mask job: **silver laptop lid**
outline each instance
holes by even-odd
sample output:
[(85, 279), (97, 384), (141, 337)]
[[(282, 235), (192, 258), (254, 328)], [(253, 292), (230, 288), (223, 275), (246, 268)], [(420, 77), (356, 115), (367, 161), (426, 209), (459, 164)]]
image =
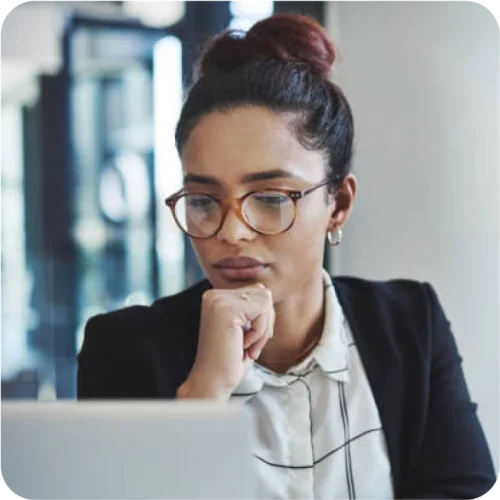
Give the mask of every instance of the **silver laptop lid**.
[(73, 499), (192, 498), (255, 498), (254, 460), (251, 453), (252, 419), (242, 402), (224, 404), (187, 400), (183, 401), (133, 402), (108, 402), (2, 403), (2, 448), (1, 463), (4, 480), (16, 494), (29, 499)]

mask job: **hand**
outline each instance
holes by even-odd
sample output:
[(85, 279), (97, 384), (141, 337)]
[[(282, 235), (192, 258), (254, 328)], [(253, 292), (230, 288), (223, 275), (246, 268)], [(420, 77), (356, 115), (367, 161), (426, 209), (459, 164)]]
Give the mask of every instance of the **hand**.
[(273, 334), (275, 315), (271, 292), (261, 283), (233, 290), (219, 289), (211, 289), (203, 294), (198, 347), (195, 363), (187, 379), (177, 392), (177, 397), (228, 399), (260, 354), (265, 344)]

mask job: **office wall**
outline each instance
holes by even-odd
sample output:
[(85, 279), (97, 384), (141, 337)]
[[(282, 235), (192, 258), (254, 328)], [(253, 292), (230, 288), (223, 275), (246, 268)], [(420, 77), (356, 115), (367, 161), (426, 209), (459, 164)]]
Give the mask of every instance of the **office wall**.
[(481, 5), (470, 2), (331, 2), (328, 7), (327, 25), (340, 50), (341, 60), (334, 77), (344, 90), (352, 105), (357, 131), (354, 169), (359, 181), (359, 194), (353, 216), (346, 226), (341, 247), (334, 252), (335, 272), (375, 279), (406, 277), (431, 282), (437, 290), (457, 340), (472, 397), (479, 405), (478, 413), (491, 447), (497, 469), (499, 461), (499, 71), (499, 29), (493, 15)]

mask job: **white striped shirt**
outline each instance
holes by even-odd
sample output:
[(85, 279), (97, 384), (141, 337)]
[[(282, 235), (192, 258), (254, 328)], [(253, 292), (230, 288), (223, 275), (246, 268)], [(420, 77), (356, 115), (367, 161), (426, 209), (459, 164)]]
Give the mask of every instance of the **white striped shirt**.
[(259, 497), (269, 499), (301, 499), (322, 498), (335, 499), (362, 498), (393, 498), (393, 485), (385, 438), (375, 401), (358, 352), (329, 275), (324, 270), (325, 298), (325, 317), (324, 328), (320, 341), (308, 358), (292, 368), (285, 374), (278, 375), (255, 363), (233, 394), (233, 399), (239, 398), (249, 406), (254, 414), (257, 432), (253, 450), (256, 458)]

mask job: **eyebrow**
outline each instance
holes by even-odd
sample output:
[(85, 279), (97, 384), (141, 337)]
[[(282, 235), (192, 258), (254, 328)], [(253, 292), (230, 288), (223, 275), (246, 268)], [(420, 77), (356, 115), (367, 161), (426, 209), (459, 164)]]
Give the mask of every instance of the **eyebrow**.
[(193, 174), (189, 173), (191, 174), (186, 174), (184, 177), (184, 184), (193, 183), (203, 184), (208, 185), (216, 185), (216, 186), (220, 185), (219, 181), (214, 177), (210, 176), (204, 176), (196, 174)]
[[(265, 180), (269, 180), (283, 178), (300, 178), (289, 171), (282, 169), (275, 169), (261, 172), (251, 173), (244, 176), (242, 182), (246, 184), (248, 183)], [(199, 175), (190, 173), (185, 175), (184, 179), (184, 183), (196, 183), (208, 185), (220, 186), (221, 182), (216, 177)]]

